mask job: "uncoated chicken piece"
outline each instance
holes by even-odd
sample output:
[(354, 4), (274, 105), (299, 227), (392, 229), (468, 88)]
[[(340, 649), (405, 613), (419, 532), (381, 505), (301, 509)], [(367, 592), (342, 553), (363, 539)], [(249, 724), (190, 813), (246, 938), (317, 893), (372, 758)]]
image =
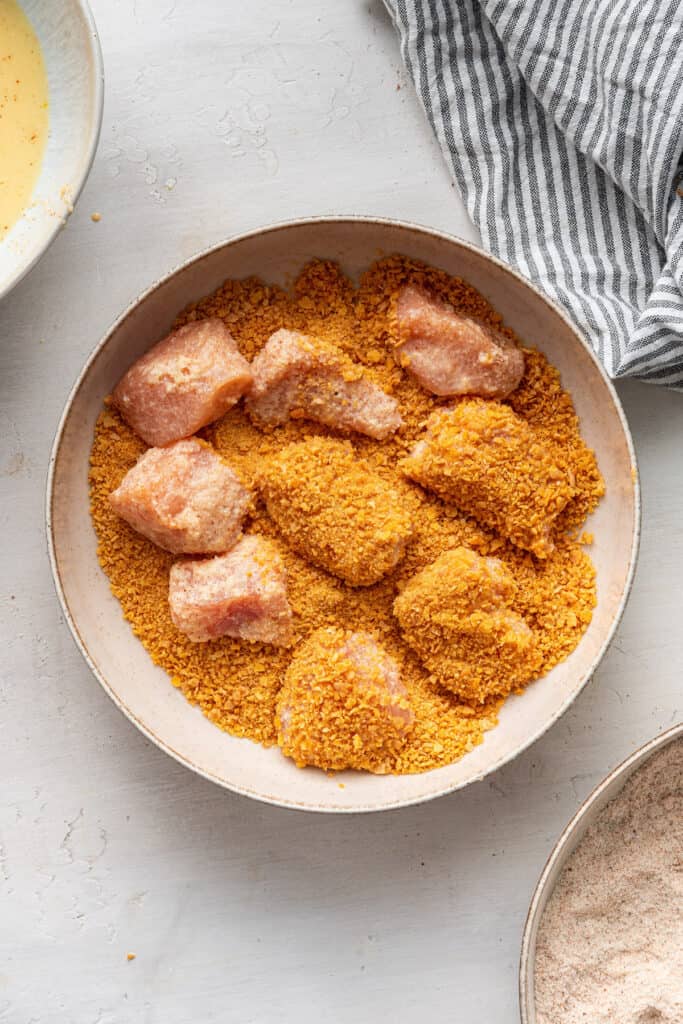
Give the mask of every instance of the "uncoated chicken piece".
[(410, 517), (403, 507), (400, 495), (356, 456), (351, 443), (325, 438), (316, 437), (288, 446), (268, 460), (260, 475), (258, 483), (269, 514), (290, 546), (303, 557), (354, 586), (366, 586), (377, 582), (393, 569), (403, 555), (406, 544), (413, 531)]
[(113, 401), (125, 420), (148, 445), (161, 446), (191, 435), (222, 416), (251, 387), (252, 377), (249, 364), (239, 352), (232, 336), (220, 319), (212, 318), (190, 323), (174, 331), (135, 362), (118, 384), (113, 393)]
[(330, 771), (338, 771), (350, 768), (380, 773), (387, 773), (413, 725), (414, 717), (407, 692), (401, 681), (396, 663), (369, 634), (336, 628), (321, 628), (312, 634), (296, 651), (285, 676), (276, 711), (278, 742), (284, 754), (292, 758), (299, 767), (310, 765)]
[(134, 529), (162, 548), (177, 554), (191, 554), (227, 552), (240, 537), (242, 522), (250, 501), (250, 494), (233, 471), (207, 443), (192, 438), (161, 448), (150, 448), (140, 458), (109, 498), (112, 508)]
[(291, 640), (292, 613), (287, 599), (286, 571), (274, 544), (260, 536), (247, 535), (227, 554), (203, 560), (175, 562), (170, 571), (169, 598), (171, 617), (175, 626), (193, 641), (200, 642), (227, 636), (253, 642), (261, 642), (279, 646), (288, 646)]
[(539, 558), (547, 558), (555, 548), (552, 533), (555, 520), (576, 492), (572, 475), (560, 450), (552, 447), (509, 407), (499, 403), (472, 399), (462, 401), (452, 408), (438, 411), (429, 418), (425, 437), (417, 443), (401, 467), (405, 474), (481, 523), (493, 529), (517, 546), (530, 551)]
[(399, 340), (395, 352), (397, 360), (425, 389), (439, 396), (454, 396), (466, 394), (492, 398), (504, 398), (517, 387), (523, 375), (525, 366), (523, 353), (508, 337), (488, 325), (458, 313), (448, 304), (433, 297), (418, 287), (407, 285), (399, 293), (396, 310), (399, 332)]
[(247, 409), (256, 421), (268, 425), (279, 425), (291, 418), (308, 419), (342, 431), (356, 431), (381, 441), (403, 425), (397, 403), (378, 386), (365, 378), (362, 368), (329, 342), (292, 331), (281, 329), (274, 333), (252, 363), (254, 382), (246, 401)]
[(412, 578), (394, 602), (394, 611), (405, 639), (438, 682), (464, 700), (476, 705), (507, 694), (532, 680), (540, 670), (540, 659), (532, 632), (522, 617), (510, 608), (516, 589), (513, 577), (503, 562), (497, 559), (481, 557), (467, 548), (459, 547), (446, 552)]

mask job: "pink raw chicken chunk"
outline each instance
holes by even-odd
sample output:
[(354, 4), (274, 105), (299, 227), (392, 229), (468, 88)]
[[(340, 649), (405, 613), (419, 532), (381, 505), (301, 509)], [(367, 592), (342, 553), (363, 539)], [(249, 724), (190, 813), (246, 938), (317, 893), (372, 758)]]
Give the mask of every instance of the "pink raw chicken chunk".
[(250, 494), (233, 471), (209, 445), (192, 438), (161, 448), (150, 448), (141, 457), (109, 499), (113, 509), (137, 531), (161, 547), (177, 554), (215, 553), (228, 551), (239, 538), (243, 519), (249, 504)]
[(246, 402), (248, 410), (256, 420), (269, 425), (281, 425), (290, 418), (306, 418), (343, 431), (351, 430), (382, 440), (397, 430), (402, 422), (396, 401), (375, 384), (364, 377), (362, 368), (329, 342), (282, 328), (274, 333), (252, 363), (254, 382)]
[(118, 384), (113, 394), (113, 401), (125, 420), (148, 445), (161, 446), (191, 435), (222, 416), (251, 387), (252, 377), (249, 364), (239, 352), (232, 336), (220, 319), (213, 318), (187, 324), (170, 334), (134, 363)]
[(474, 395), (489, 398), (504, 398), (518, 386), (525, 369), (523, 353), (513, 342), (500, 332), (474, 319), (460, 315), (449, 305), (432, 297), (420, 288), (410, 285), (401, 288), (397, 304), (399, 339), (396, 349), (397, 360), (427, 390), (439, 396)]
[(193, 641), (208, 641), (224, 636), (287, 647), (291, 638), (292, 613), (287, 599), (286, 570), (274, 545), (262, 537), (251, 535), (243, 538), (229, 553), (205, 560), (181, 561), (174, 564), (170, 572), (169, 600), (172, 622)]

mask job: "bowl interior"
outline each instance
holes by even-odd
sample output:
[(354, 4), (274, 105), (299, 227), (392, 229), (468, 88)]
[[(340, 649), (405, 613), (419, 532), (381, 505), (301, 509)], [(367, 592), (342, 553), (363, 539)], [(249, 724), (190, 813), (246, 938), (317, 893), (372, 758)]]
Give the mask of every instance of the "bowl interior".
[(590, 827), (597, 819), (604, 808), (615, 799), (630, 777), (655, 753), (683, 735), (683, 723), (668, 730), (639, 749), (620, 765), (592, 792), (559, 838), (546, 864), (533, 896), (525, 928), (520, 966), (520, 1011), (522, 1024), (535, 1024), (536, 1020), (534, 987), (536, 942), (545, 907), (566, 864)]
[(40, 176), (34, 191), (32, 203), (0, 243), (0, 297), (11, 289), (38, 260), (65, 222), (80, 192), (90, 167), (98, 139), (102, 106), (102, 67), (99, 46), (92, 19), (86, 5), (79, 0), (21, 0), (21, 4), (41, 44), (49, 82), (49, 132)]
[[(168, 752), (206, 776), (234, 790), (283, 805), (318, 810), (345, 811), (381, 809), (424, 800), (475, 781), (516, 755), (548, 728), (575, 697), (592, 673), (618, 620), (630, 583), (639, 530), (637, 485), (631, 442), (615, 394), (593, 358), (565, 319), (543, 297), (505, 267), (469, 245), (425, 229), (388, 222), (332, 218), (280, 226), (239, 238), (197, 258), (153, 288), (121, 319), (90, 360), (67, 406), (53, 456), (48, 512), (55, 575), (68, 620), (100, 682), (130, 718)], [(455, 764), (422, 775), (380, 777), (350, 772), (332, 779), (315, 770), (299, 770), (277, 752), (223, 733), (186, 702), (133, 636), (97, 562), (95, 535), (89, 519), (87, 473), (93, 429), (102, 401), (128, 366), (166, 332), (176, 314), (185, 304), (214, 290), (225, 278), (253, 275), (286, 285), (305, 262), (314, 257), (332, 258), (354, 277), (382, 254), (398, 252), (415, 257), (467, 279), (491, 301), (525, 342), (540, 347), (561, 372), (563, 383), (573, 394), (586, 440), (596, 451), (608, 490), (590, 525), (597, 538), (592, 553), (598, 572), (598, 604), (592, 623), (576, 651), (544, 679), (504, 705), (499, 724), (473, 752)]]

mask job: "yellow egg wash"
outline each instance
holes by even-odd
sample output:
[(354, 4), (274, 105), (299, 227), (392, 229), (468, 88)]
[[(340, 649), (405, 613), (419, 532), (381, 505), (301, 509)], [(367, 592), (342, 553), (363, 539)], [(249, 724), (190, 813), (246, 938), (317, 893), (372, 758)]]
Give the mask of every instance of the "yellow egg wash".
[(0, 240), (18, 219), (30, 201), (40, 170), (48, 132), (48, 82), (40, 44), (27, 18), (15, 0), (0, 0)]

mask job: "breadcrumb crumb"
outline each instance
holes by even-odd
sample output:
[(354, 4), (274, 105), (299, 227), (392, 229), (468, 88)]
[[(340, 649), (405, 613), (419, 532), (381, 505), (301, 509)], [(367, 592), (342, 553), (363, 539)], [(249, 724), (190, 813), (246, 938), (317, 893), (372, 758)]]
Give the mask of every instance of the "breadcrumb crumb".
[(547, 557), (554, 549), (553, 532), (554, 522), (573, 496), (572, 471), (565, 463), (564, 452), (539, 436), (529, 424), (505, 404), (479, 399), (465, 399), (450, 408), (437, 411), (428, 420), (426, 433), (403, 463), (404, 472), (411, 478), (520, 547), (529, 550), (538, 557)]

